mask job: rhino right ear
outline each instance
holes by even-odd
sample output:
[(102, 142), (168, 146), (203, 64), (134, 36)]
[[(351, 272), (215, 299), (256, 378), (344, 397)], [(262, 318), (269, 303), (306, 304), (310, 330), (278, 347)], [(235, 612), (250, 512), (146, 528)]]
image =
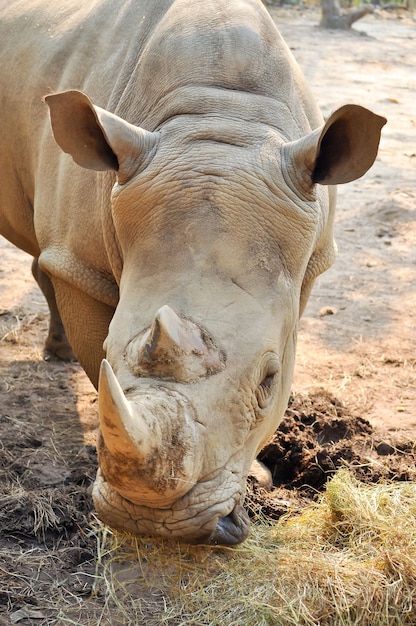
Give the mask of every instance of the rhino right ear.
[(333, 113), (327, 121), (321, 133), (317, 148), (317, 154), (312, 177), (313, 182), (328, 185), (347, 183), (357, 179), (364, 175), (373, 164), (376, 158), (379, 146), (381, 129), (387, 122), (386, 118), (375, 114), (362, 106), (349, 104), (342, 107)]
[(349, 182), (363, 176), (373, 164), (377, 155), (381, 130), (387, 120), (358, 105), (345, 105), (333, 113), (329, 118), (323, 128), (317, 129), (299, 140), (284, 144), (282, 152), (282, 163), (283, 173), (288, 183), (294, 190), (303, 194), (307, 198), (311, 193), (315, 183), (326, 185), (335, 185)]
[(118, 172), (119, 183), (123, 183), (145, 163), (147, 157), (155, 146), (158, 140), (158, 134), (150, 132), (129, 123), (118, 116), (96, 106), (92, 102), (85, 94), (79, 91), (72, 90), (46, 96), (45, 100), (50, 109), (51, 123), (54, 136), (56, 141), (63, 151), (71, 155), (74, 161), (79, 165), (85, 168), (99, 171), (108, 170), (114, 170)]

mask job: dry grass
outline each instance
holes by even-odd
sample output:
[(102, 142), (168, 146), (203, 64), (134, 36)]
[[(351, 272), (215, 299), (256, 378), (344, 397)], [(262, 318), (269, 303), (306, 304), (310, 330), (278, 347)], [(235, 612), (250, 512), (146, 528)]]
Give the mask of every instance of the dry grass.
[[(347, 470), (340, 470), (332, 480), (319, 503), (309, 506), (299, 515), (290, 515), (273, 525), (256, 525), (245, 543), (234, 549), (220, 548), (190, 547), (173, 543), (127, 537), (115, 534), (99, 526), (96, 531), (98, 553), (94, 595), (102, 600), (99, 624), (143, 624), (150, 626), (238, 626), (316, 626), (395, 626), (416, 624), (416, 483), (368, 485), (357, 482)], [(83, 623), (61, 613), (60, 623), (77, 624)]]

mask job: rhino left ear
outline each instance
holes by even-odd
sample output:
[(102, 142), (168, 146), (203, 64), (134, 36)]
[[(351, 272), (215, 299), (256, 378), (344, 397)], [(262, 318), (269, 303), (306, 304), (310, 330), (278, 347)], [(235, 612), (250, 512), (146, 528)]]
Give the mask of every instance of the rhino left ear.
[(364, 175), (373, 164), (377, 155), (381, 130), (387, 120), (358, 105), (345, 105), (332, 114), (322, 129), (316, 130), (301, 139), (284, 145), (283, 150), (283, 166), (286, 177), (299, 188), (304, 191), (315, 183), (326, 185), (333, 185), (350, 182)]
[(82, 167), (99, 171), (108, 170), (114, 170), (118, 172), (119, 182), (124, 182), (145, 162), (146, 157), (157, 143), (158, 135), (131, 124), (114, 114), (93, 105), (92, 101), (83, 93), (73, 90), (45, 96), (45, 100), (50, 109), (51, 123), (54, 136), (56, 141), (63, 151), (71, 155), (74, 161)]

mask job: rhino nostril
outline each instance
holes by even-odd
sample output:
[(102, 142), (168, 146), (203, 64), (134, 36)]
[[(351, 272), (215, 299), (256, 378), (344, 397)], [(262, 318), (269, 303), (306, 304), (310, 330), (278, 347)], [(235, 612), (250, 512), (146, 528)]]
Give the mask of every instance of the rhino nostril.
[(250, 521), (246, 511), (242, 505), (237, 505), (230, 514), (218, 521), (216, 528), (211, 537), (209, 543), (212, 545), (235, 545), (243, 541), (248, 535), (250, 527)]

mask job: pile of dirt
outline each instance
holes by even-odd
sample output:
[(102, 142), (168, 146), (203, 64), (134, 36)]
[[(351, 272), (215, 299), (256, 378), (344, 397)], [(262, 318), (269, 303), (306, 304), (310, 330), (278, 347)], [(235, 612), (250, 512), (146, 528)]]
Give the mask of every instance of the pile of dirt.
[(272, 439), (261, 452), (259, 459), (268, 467), (272, 474), (274, 488), (269, 492), (257, 485), (253, 479), (249, 481), (247, 503), (253, 517), (260, 516), (276, 519), (306, 499), (315, 499), (324, 490), (326, 482), (340, 467), (347, 467), (359, 480), (369, 483), (384, 481), (408, 481), (416, 479), (416, 442), (408, 440), (382, 437), (376, 433), (368, 421), (354, 414), (336, 398), (323, 390), (307, 395), (292, 396), (285, 417)]

